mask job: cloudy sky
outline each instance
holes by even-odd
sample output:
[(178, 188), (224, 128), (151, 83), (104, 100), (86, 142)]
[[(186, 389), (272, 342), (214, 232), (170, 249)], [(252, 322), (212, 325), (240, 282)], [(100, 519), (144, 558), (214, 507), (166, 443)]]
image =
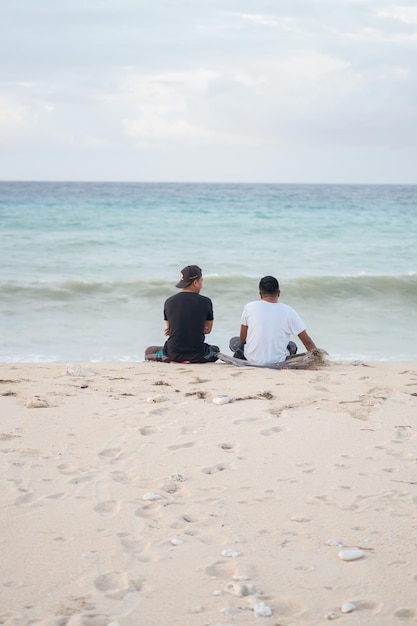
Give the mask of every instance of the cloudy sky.
[(0, 49), (0, 180), (191, 181), (370, 183), (417, 183), (417, 3), (411, 0), (259, 0), (0, 0), (2, 31)]

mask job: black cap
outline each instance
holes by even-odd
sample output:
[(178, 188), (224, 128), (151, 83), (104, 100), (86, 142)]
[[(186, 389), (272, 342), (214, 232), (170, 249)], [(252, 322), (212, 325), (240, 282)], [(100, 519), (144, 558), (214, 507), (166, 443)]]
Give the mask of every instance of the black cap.
[(177, 288), (184, 288), (188, 286), (195, 280), (201, 278), (202, 274), (202, 269), (195, 265), (189, 265), (184, 267), (180, 273), (180, 281), (176, 285)]

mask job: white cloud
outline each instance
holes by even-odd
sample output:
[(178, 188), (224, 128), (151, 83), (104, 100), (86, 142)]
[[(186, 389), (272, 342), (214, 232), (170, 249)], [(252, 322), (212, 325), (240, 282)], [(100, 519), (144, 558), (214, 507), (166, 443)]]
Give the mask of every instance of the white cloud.
[(25, 122), (27, 112), (23, 106), (17, 101), (15, 97), (6, 95), (0, 95), (0, 132), (3, 136), (6, 134), (11, 135), (22, 127)]
[(252, 23), (256, 25), (265, 26), (276, 26), (279, 24), (278, 20), (274, 17), (266, 15), (256, 14), (247, 14), (245, 13), (240, 15), (241, 19), (248, 22)]
[(400, 21), (405, 24), (412, 25), (417, 25), (417, 6), (409, 6), (393, 5), (387, 9), (378, 11), (378, 15), (385, 18), (389, 18)]

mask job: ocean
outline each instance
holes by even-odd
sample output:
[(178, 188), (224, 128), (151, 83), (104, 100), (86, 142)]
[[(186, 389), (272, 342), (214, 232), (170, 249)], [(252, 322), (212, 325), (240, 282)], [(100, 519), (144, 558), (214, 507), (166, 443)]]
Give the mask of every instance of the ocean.
[(258, 298), (258, 280), (270, 273), (280, 279), (281, 301), (293, 306), (303, 319), (311, 338), (335, 360), (417, 360), (417, 186), (360, 185), (231, 184), (0, 182), (0, 362), (54, 362), (143, 361), (146, 346), (164, 343), (163, 302), (175, 289), (181, 268), (192, 263), (203, 268), (204, 284), (202, 293), (212, 298), (215, 317), (213, 331), (206, 339), (228, 353), (228, 339), (239, 332), (241, 310), (246, 302)]

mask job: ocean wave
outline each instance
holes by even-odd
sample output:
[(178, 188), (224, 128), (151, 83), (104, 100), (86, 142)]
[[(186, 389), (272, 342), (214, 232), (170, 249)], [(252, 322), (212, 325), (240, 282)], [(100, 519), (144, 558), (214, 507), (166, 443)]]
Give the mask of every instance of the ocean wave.
[(296, 279), (285, 286), (285, 292), (293, 296), (311, 299), (319, 297), (325, 300), (343, 300), (356, 298), (373, 300), (380, 297), (386, 300), (397, 298), (405, 298), (417, 302), (417, 275), (409, 274), (401, 276), (377, 276), (363, 275), (340, 277), (329, 276), (303, 279), (305, 278)]
[[(301, 300), (350, 300), (355, 298), (372, 300), (382, 298), (388, 301), (399, 298), (417, 304), (417, 275), (412, 273), (401, 276), (372, 276), (368, 275), (346, 276), (320, 276), (295, 278), (287, 281), (280, 281), (281, 299), (287, 301), (292, 299)], [(74, 281), (21, 283), (14, 281), (0, 282), (0, 301), (17, 302), (22, 299), (44, 301), (69, 301), (87, 297), (111, 299), (129, 298), (138, 299), (146, 298), (160, 300), (176, 292), (175, 285), (172, 281), (160, 279), (149, 281), (142, 280), (126, 281)], [(212, 298), (239, 298), (239, 301), (257, 298), (259, 278), (237, 275), (205, 277), (203, 293)]]

